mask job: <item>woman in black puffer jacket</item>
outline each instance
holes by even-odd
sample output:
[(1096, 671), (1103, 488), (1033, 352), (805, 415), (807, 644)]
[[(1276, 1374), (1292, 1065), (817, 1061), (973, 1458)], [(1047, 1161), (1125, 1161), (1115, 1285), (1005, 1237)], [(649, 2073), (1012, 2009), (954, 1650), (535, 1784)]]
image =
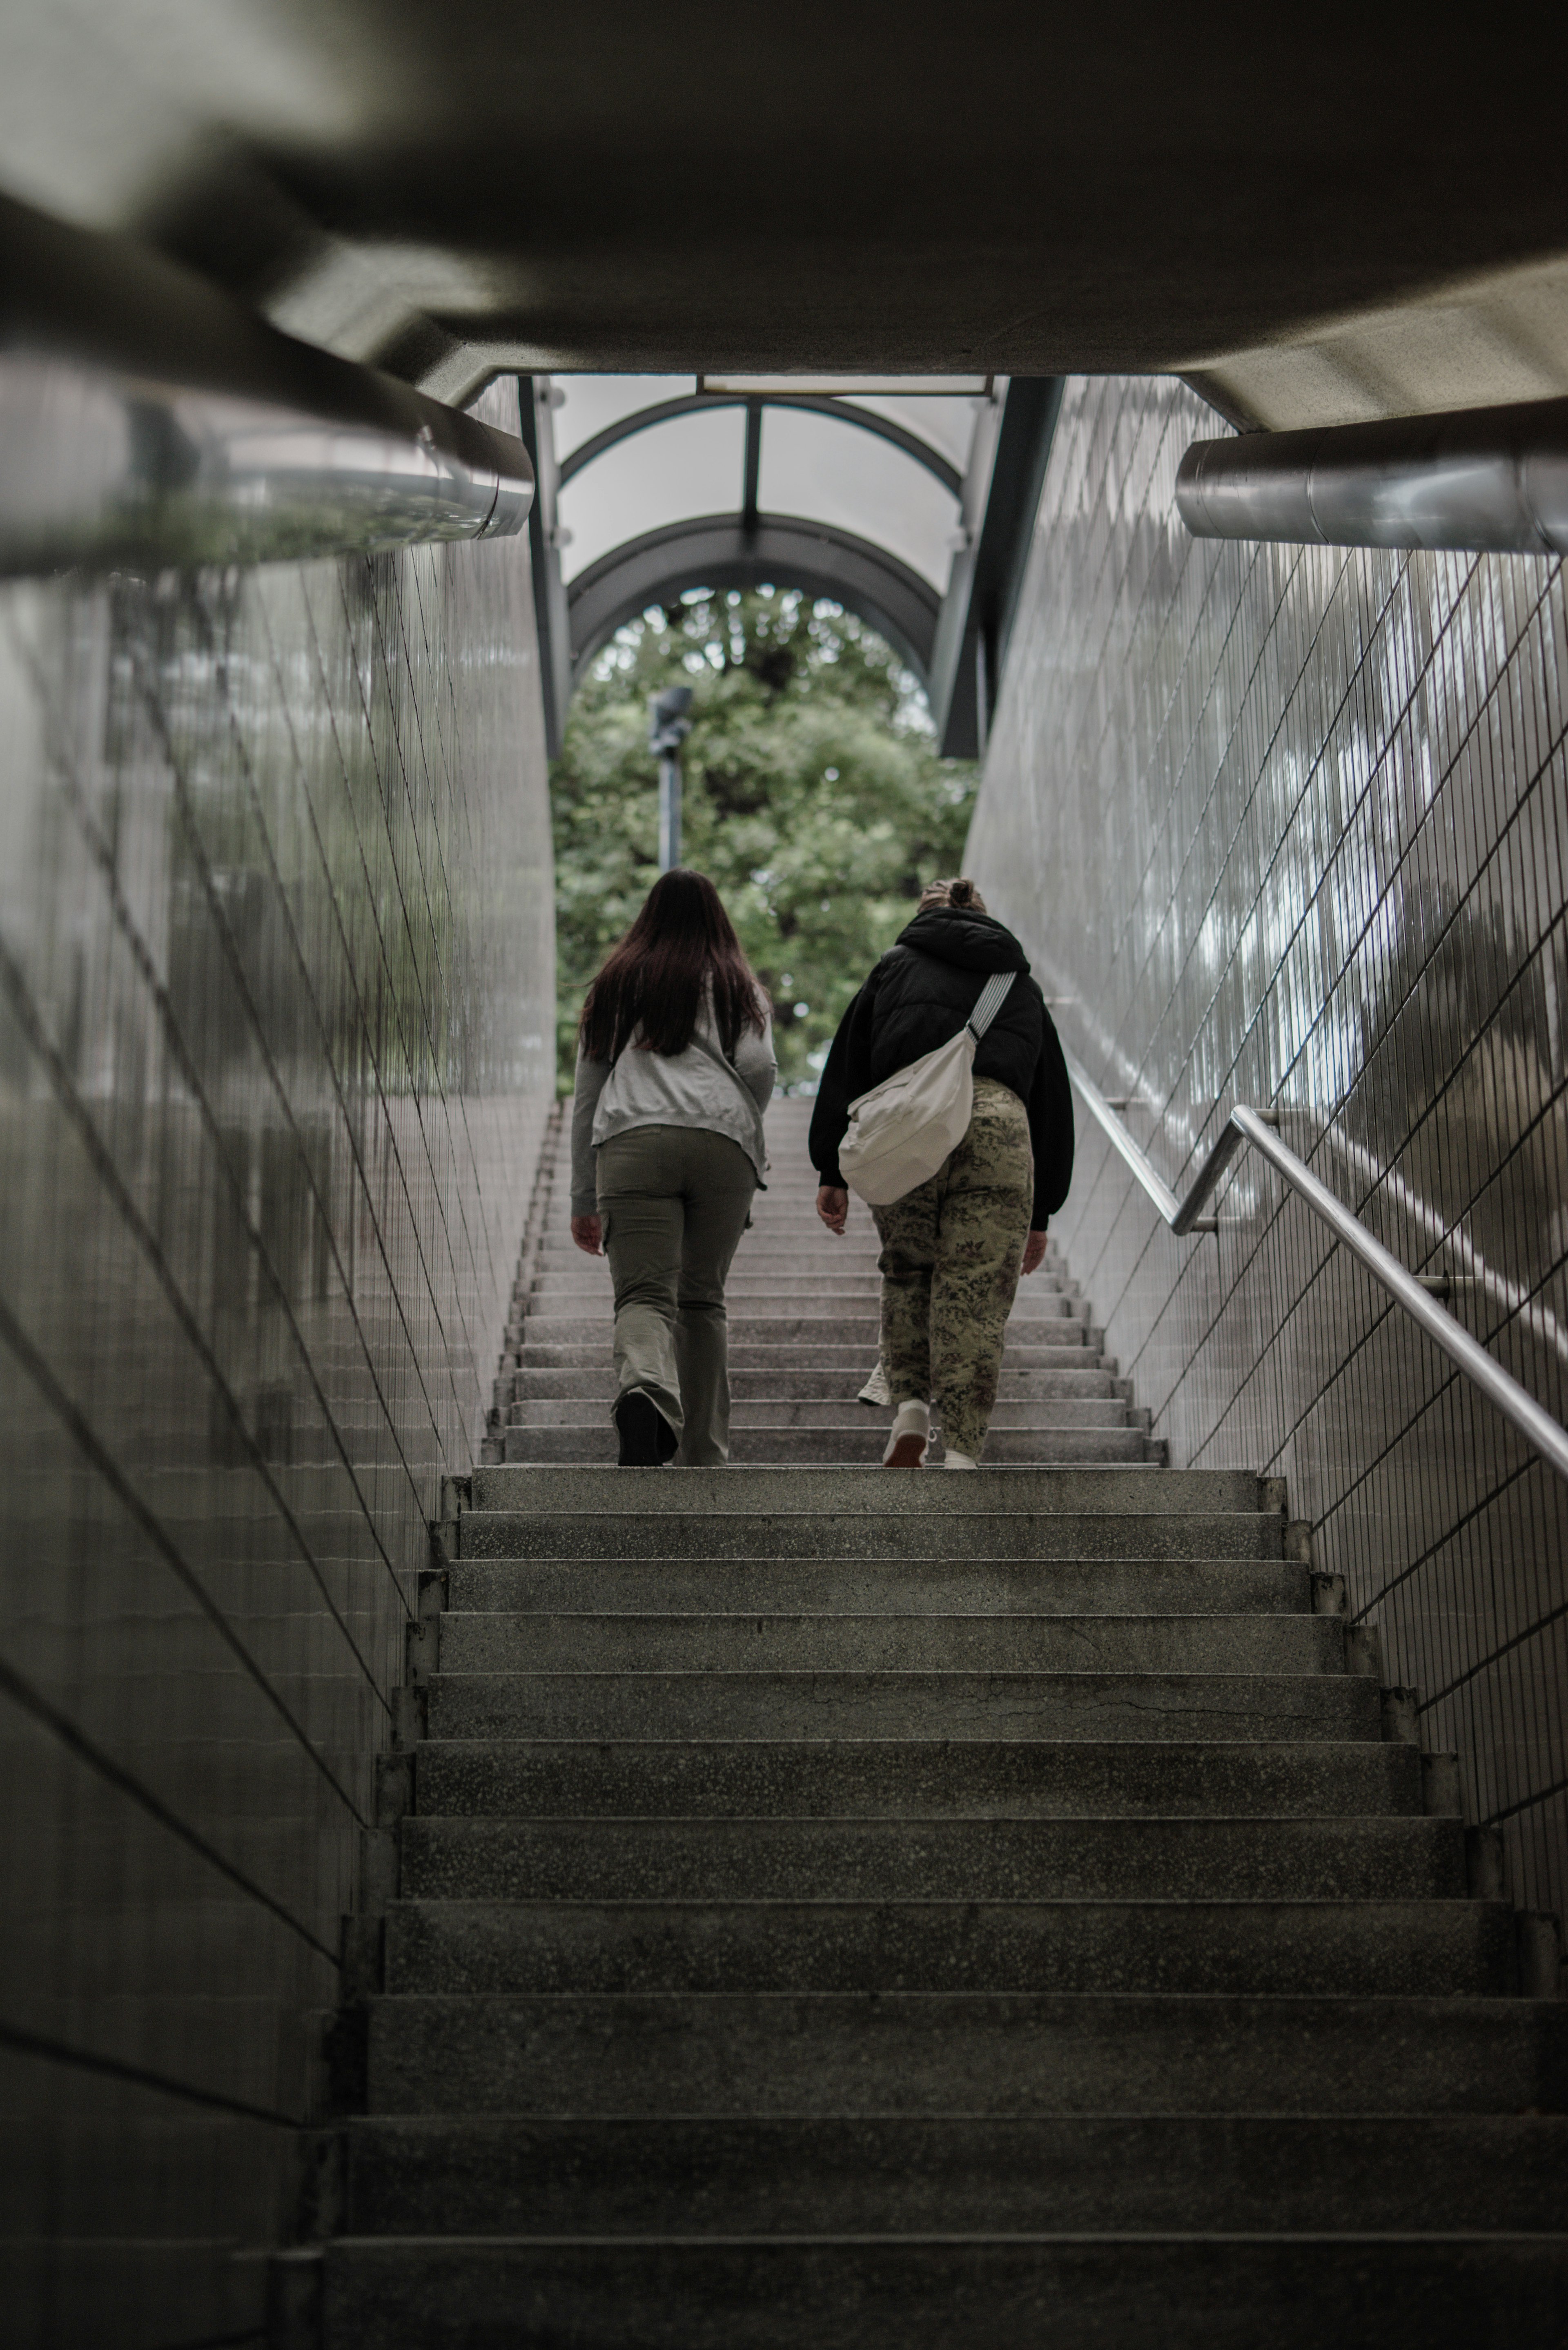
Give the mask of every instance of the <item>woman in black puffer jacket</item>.
[(1053, 1024), (1023, 951), (1012, 934), (988, 915), (973, 882), (962, 879), (929, 885), (915, 918), (875, 968), (844, 1015), (824, 1069), (808, 1144), (819, 1182), (817, 1212), (832, 1232), (844, 1232), (849, 1201), (838, 1159), (851, 1101), (960, 1033), (988, 979), (1001, 971), (1020, 974), (975, 1052), (973, 1111), (968, 1131), (934, 1175), (898, 1201), (872, 1211), (882, 1245), (881, 1360), (897, 1413), (883, 1465), (919, 1467), (927, 1456), (932, 1400), (940, 1411), (947, 1468), (977, 1466), (995, 1400), (1005, 1329), (1020, 1275), (1033, 1273), (1045, 1256), (1047, 1220), (1066, 1196), (1073, 1166), (1074, 1129), (1069, 1080)]

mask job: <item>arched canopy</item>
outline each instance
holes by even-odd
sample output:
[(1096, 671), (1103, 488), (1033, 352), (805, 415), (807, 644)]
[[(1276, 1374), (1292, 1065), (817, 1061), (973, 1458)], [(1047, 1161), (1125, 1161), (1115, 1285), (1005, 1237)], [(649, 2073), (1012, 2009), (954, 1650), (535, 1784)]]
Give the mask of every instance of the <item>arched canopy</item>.
[(534, 380), (530, 411), (538, 482), (534, 565), (553, 746), (576, 681), (619, 626), (693, 589), (773, 585), (837, 601), (887, 638), (925, 687), (945, 753), (981, 751), (1005, 636), (1010, 594), (1031, 532), (1054, 387), (971, 378), (803, 379), (582, 375)]
[(668, 602), (691, 588), (732, 588), (774, 584), (836, 601), (884, 636), (926, 686), (929, 677), (940, 600), (927, 581), (882, 548), (833, 526), (760, 515), (750, 530), (734, 515), (695, 517), (643, 535), (613, 550), (575, 580), (568, 593), (574, 680), (618, 628), (654, 604)]
[(961, 494), (961, 472), (939, 447), (892, 417), (832, 395), (747, 395), (701, 391), (659, 401), (610, 422), (560, 460), (558, 478), (563, 487), (586, 465), (629, 436), (677, 417), (723, 408), (793, 409), (827, 417), (867, 432), (898, 448), (929, 470), (956, 501)]

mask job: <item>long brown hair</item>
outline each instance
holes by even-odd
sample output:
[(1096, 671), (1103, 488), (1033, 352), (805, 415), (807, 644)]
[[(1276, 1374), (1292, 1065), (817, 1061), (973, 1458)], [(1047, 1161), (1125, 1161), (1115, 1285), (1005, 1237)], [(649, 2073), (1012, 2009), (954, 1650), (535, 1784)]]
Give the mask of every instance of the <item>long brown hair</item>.
[(696, 872), (679, 867), (659, 877), (635, 920), (606, 961), (587, 993), (580, 1025), (581, 1050), (591, 1060), (613, 1059), (640, 1025), (639, 1045), (670, 1057), (690, 1047), (707, 983), (711, 984), (713, 1009), (724, 1053), (732, 1056), (742, 1035), (747, 1028), (763, 1033), (767, 1007), (712, 881)]

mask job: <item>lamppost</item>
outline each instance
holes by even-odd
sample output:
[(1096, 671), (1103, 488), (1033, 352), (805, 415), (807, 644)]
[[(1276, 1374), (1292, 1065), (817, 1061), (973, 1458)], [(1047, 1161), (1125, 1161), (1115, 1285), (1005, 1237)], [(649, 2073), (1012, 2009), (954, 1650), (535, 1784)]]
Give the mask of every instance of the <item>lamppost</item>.
[(649, 747), (659, 762), (659, 861), (660, 873), (680, 865), (681, 846), (681, 771), (679, 749), (692, 725), (687, 712), (693, 698), (691, 687), (674, 686), (649, 699)]

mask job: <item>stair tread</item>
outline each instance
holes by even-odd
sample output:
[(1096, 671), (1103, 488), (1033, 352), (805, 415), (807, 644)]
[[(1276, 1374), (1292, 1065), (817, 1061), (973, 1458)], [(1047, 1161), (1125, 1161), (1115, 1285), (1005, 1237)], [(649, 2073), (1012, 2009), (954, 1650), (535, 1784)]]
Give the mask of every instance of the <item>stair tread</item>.
[(1330, 1972), (1345, 1991), (1364, 1994), (1503, 1994), (1513, 1988), (1513, 1924), (1505, 1906), (1460, 1898), (1341, 1899), (912, 1899), (907, 1897), (861, 1900), (693, 1899), (400, 1901), (388, 1911), (386, 1957), (388, 1991), (535, 1994), (850, 1993), (971, 1991), (1280, 1995), (1317, 1991)]
[(598, 2236), (660, 2234), (795, 2236), (829, 2223), (883, 2234), (940, 2225), (949, 2233), (1064, 2230), (1075, 2224), (1150, 2232), (1165, 2226), (1303, 2231), (1303, 2222), (1350, 2221), (1359, 2234), (1397, 2227), (1559, 2230), (1568, 2189), (1568, 2120), (1443, 2115), (1422, 2117), (1417, 2146), (1407, 2123), (1380, 2116), (1025, 2116), (701, 2117), (360, 2116), (348, 2123), (348, 2235), (372, 2224), (432, 2232)]

